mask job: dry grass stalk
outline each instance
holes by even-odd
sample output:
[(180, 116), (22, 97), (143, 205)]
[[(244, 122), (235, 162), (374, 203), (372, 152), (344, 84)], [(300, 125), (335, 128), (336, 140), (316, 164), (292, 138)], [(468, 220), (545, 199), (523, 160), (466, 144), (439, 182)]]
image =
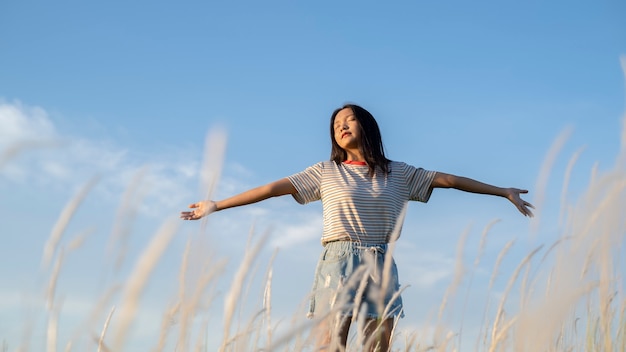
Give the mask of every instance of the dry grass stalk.
[[(275, 337), (273, 340), (272, 350), (278, 350), (278, 348), (285, 345), (288, 351), (298, 351), (301, 349), (293, 349), (289, 348), (289, 343), (301, 336), (304, 332), (309, 331), (313, 331), (321, 325), (325, 323), (331, 316), (335, 312), (329, 312), (328, 314), (308, 320), (303, 323), (295, 324), (289, 330), (289, 331), (280, 336)], [(304, 343), (309, 343), (311, 339), (317, 338), (314, 331)]]
[(273, 264), (275, 259), (278, 252), (277, 248), (270, 259), (268, 266), (267, 272), (265, 276), (265, 286), (263, 294), (263, 309), (265, 314), (266, 335), (267, 341), (266, 340), (267, 350), (272, 350), (272, 328), (271, 317), (272, 307), (271, 300), (272, 294)]
[[(498, 255), (491, 274), (488, 286), (488, 292), (492, 291), (495, 280), (498, 275), (499, 271), (498, 270), (500, 266), (502, 261), (506, 255), (512, 247), (516, 240), (509, 240), (505, 245)], [(479, 336), (483, 334), (482, 343), (483, 346), (487, 346), (489, 342), (489, 330), (486, 328), (489, 326), (488, 313), (491, 306), (491, 296), (489, 295), (487, 299), (487, 302), (483, 311), (483, 315), (481, 320)], [(479, 349), (480, 341), (481, 340), (477, 339), (475, 349), (477, 350)]]
[(47, 336), (46, 346), (47, 352), (56, 352), (57, 347), (58, 333), (59, 307), (52, 307), (48, 312), (48, 318), (47, 331), (46, 338)]
[(234, 314), (237, 308), (237, 301), (240, 299), (243, 286), (249, 270), (252, 266), (262, 246), (265, 242), (268, 235), (266, 232), (257, 243), (257, 244), (252, 247), (247, 249), (243, 259), (234, 277), (229, 290), (225, 298), (224, 311), (224, 326), (223, 343), (219, 350), (224, 352), (228, 344), (227, 342), (231, 340), (230, 331), (232, 324)]
[[(617, 163), (618, 167), (624, 168), (626, 165), (626, 112), (622, 119), (622, 133), (620, 141), (621, 141), (621, 149), (618, 158)], [(626, 81), (626, 55), (622, 55), (620, 58), (620, 61), (625, 81)]]
[(493, 324), (489, 349), (490, 352), (496, 351), (501, 341), (503, 341), (502, 336), (499, 332), (501, 320), (504, 319), (505, 313), (504, 309), (504, 305), (511, 290), (517, 279), (522, 268), (529, 264), (531, 259), (543, 246), (539, 246), (524, 258), (520, 264), (516, 268), (513, 274), (509, 280), (506, 287), (502, 298), (501, 299), (500, 304), (497, 310), (495, 320)]
[[(390, 317), (390, 310), (394, 301), (399, 298), (404, 291), (410, 287), (409, 285), (408, 285), (401, 288), (396, 292), (393, 294), (389, 304), (386, 306), (382, 314), (381, 315), (384, 319)], [(396, 322), (397, 324), (397, 320), (396, 318)]]
[[(53, 266), (50, 272), (50, 276), (45, 293), (46, 308), (50, 316), (48, 330), (48, 338), (54, 340), (54, 342), (49, 342), (48, 345), (54, 345), (56, 349), (57, 341), (56, 343), (58, 332), (58, 318), (60, 314), (60, 308), (56, 305), (60, 305), (55, 300), (59, 275), (66, 255), (66, 251), (64, 246), (60, 246), (60, 247), (54, 261)], [(87, 235), (92, 231), (90, 230), (79, 235), (70, 242), (69, 247), (69, 252), (79, 249)]]
[(98, 352), (102, 352), (103, 350), (104, 344), (104, 340), (106, 333), (107, 330), (112, 317), (115, 311), (115, 306), (113, 306), (104, 323), (100, 336), (98, 340)]
[[(596, 283), (589, 284), (583, 287), (573, 288), (576, 286), (568, 285), (559, 282), (552, 294), (545, 296), (536, 307), (527, 309), (520, 312), (515, 333), (515, 350), (520, 351), (535, 351), (543, 349), (551, 345), (558, 333), (563, 327), (566, 317), (571, 313), (572, 309), (581, 298), (593, 291), (597, 287)], [(533, 336), (532, 339), (524, 338), (527, 336)]]
[(128, 251), (128, 243), (130, 235), (132, 231), (132, 222), (136, 217), (141, 203), (145, 196), (145, 187), (142, 186), (148, 171), (148, 167), (142, 167), (133, 177), (129, 185), (122, 196), (122, 200), (118, 209), (111, 233), (109, 237), (110, 241), (108, 246), (110, 252), (115, 247), (114, 260), (114, 270), (119, 271), (123, 264)]
[(567, 191), (569, 187), (569, 183), (572, 172), (575, 165), (585, 148), (582, 147), (576, 151), (572, 156), (569, 161), (566, 168), (561, 193), (561, 202), (559, 218), (559, 225), (563, 225), (565, 220), (566, 212), (567, 207), (568, 209), (567, 196)]
[[(243, 316), (242, 315), (245, 309), (247, 309), (247, 303), (255, 301), (247, 298), (251, 296), (251, 291), (253, 288), (253, 284), (256, 283), (252, 278), (257, 277), (259, 271), (261, 267), (260, 265), (253, 265), (251, 269), (246, 276), (248, 276), (244, 283), (244, 288), (240, 296), (240, 304), (238, 308), (238, 317), (237, 321), (242, 324), (243, 320)], [(258, 305), (252, 309), (257, 309), (262, 313), (265, 311), (263, 299), (263, 294), (256, 297), (259, 297)], [(250, 231), (250, 235), (248, 240), (251, 241), (254, 227)], [(253, 320), (248, 321), (248, 328), (256, 318), (251, 319)], [(258, 338), (261, 334), (260, 328), (257, 332), (257, 336)], [(266, 234), (270, 235), (269, 234), (271, 229), (268, 229)], [(241, 326), (238, 326), (237, 329), (241, 329)], [(261, 249), (263, 246), (261, 244)]]
[(171, 219), (166, 221), (140, 257), (127, 281), (123, 294), (119, 317), (119, 322), (114, 339), (113, 350), (120, 351), (124, 345), (128, 336), (131, 323), (134, 319), (139, 303), (140, 297), (152, 271), (167, 247), (176, 230), (178, 221), (177, 219)]
[[(226, 132), (220, 128), (214, 128), (208, 132), (205, 140), (204, 157), (200, 172), (200, 192), (206, 200), (212, 199), (212, 196), (221, 176), (223, 166), (223, 162), (226, 148), (227, 136)], [(202, 230), (206, 229), (207, 223), (210, 217), (206, 217), (200, 221)]]
[(550, 174), (556, 159), (572, 132), (572, 128), (568, 128), (563, 131), (555, 140), (549, 150), (542, 164), (534, 191), (535, 197), (532, 203), (533, 203), (537, 210), (533, 219), (531, 219), (532, 230), (533, 234), (537, 232), (542, 212), (543, 206), (547, 192), (547, 186)]
[(181, 302), (177, 301), (164, 312), (162, 317), (160, 331), (157, 345), (154, 349), (154, 351), (163, 351), (165, 347), (168, 335), (171, 327), (175, 324), (176, 318), (180, 311)]
[[(394, 254), (398, 238), (399, 238), (406, 214), (407, 210), (407, 205), (405, 205), (402, 210), (395, 224), (389, 239), (386, 253), (383, 265), (382, 276), (382, 284), (381, 291), (386, 293), (390, 283), (391, 277), (390, 273), (391, 273), (393, 258), (393, 252)], [(378, 301), (378, 311), (382, 313), (384, 306), (384, 297), (380, 297)], [(378, 270), (377, 268), (374, 270)]]
[(223, 273), (227, 263), (228, 262), (224, 259), (214, 263), (209, 260), (204, 267), (201, 276), (195, 280), (196, 284), (195, 289), (189, 297), (179, 297), (180, 301), (180, 314), (179, 331), (177, 347), (178, 350), (185, 350), (189, 344), (190, 333), (193, 328), (193, 320), (198, 314), (208, 309), (214, 297), (206, 297), (206, 291), (219, 275)]
[(56, 288), (58, 279), (64, 258), (64, 251), (63, 247), (61, 247), (52, 268), (49, 283), (45, 294), (46, 300), (46, 308), (50, 311), (54, 308)]
[(417, 332), (413, 332), (406, 335), (405, 334), (404, 345), (404, 350), (405, 352), (409, 352), (412, 347), (416, 352), (419, 348), (419, 343), (417, 342), (418, 334)]
[(70, 252), (78, 249), (83, 245), (85, 241), (89, 236), (95, 232), (95, 228), (90, 228), (83, 231), (77, 235), (74, 239), (70, 241), (67, 247)]
[(469, 281), (468, 286), (464, 300), (463, 308), (461, 314), (461, 318), (458, 337), (459, 335), (458, 344), (459, 348), (462, 348), (463, 327), (465, 319), (465, 315), (467, 306), (469, 299), (469, 295), (472, 287), (474, 276), (479, 264), (481, 259), (486, 245), (487, 237), (493, 227), (496, 223), (500, 222), (500, 219), (494, 219), (485, 227), (482, 233), (479, 243), (478, 252), (475, 258), (472, 269), (470, 273)]
[[(588, 350), (614, 351), (617, 344), (619, 328), (615, 327), (616, 313), (614, 301), (616, 293), (616, 270), (615, 251), (621, 245), (626, 228), (624, 224), (623, 211), (626, 207), (626, 186), (624, 166), (618, 163), (614, 169), (603, 175), (599, 174), (595, 165), (592, 179), (586, 192), (569, 215), (565, 234), (562, 239), (569, 239), (567, 247), (564, 242), (559, 243), (556, 263), (549, 276), (550, 281), (545, 295), (533, 310), (526, 309), (522, 310), (516, 332), (516, 350), (525, 351), (534, 351), (544, 349), (550, 345), (565, 349), (576, 344), (567, 343), (563, 332), (567, 331), (565, 327), (565, 319), (575, 308), (581, 297), (591, 297), (586, 317), (587, 335), (584, 344)], [(592, 299), (591, 293), (597, 293), (597, 298)], [(523, 338), (532, 335), (533, 339)], [(592, 306), (597, 306), (597, 312)]]
[(488, 287), (488, 290), (491, 291), (495, 282), (495, 279), (499, 273), (498, 270), (500, 266), (502, 261), (515, 242), (515, 240), (511, 240), (507, 242), (503, 248), (499, 253), (492, 271), (492, 275), (491, 275)]
[(201, 180), (200, 191), (207, 195), (208, 200), (213, 193), (220, 177), (226, 148), (227, 136), (226, 132), (220, 128), (215, 128), (210, 130), (205, 139), (204, 159), (202, 164), (201, 175)]
[[(503, 341), (507, 339), (509, 332), (511, 328), (517, 321), (517, 316), (510, 319), (497, 330), (496, 334), (492, 337), (492, 343), (490, 347), (490, 351), (497, 351), (499, 345), (504, 345)], [(495, 343), (493, 341), (497, 342)]]
[(199, 333), (197, 337), (196, 344), (194, 348), (194, 351), (199, 352), (203, 351), (207, 352), (209, 351), (208, 347), (209, 321), (208, 316), (205, 316), (203, 320), (202, 324), (200, 324), (199, 331), (205, 333)]
[[(81, 324), (77, 328), (74, 332), (72, 336), (72, 340), (77, 340), (81, 337), (88, 333), (89, 330), (97, 325), (97, 321), (101, 318), (104, 311), (107, 307), (109, 307), (113, 297), (120, 291), (122, 285), (116, 284), (109, 288), (104, 291), (104, 292), (98, 299), (94, 306), (91, 310), (87, 319)], [(93, 340), (97, 342), (100, 339), (94, 335)], [(103, 350), (107, 352), (106, 346), (107, 345), (103, 345)]]
[(621, 304), (620, 315), (618, 322), (618, 328), (616, 336), (617, 341), (616, 345), (619, 345), (618, 350), (626, 351), (626, 299), (624, 299)]
[[(359, 308), (361, 307), (363, 296), (364, 298), (366, 288), (368, 287), (369, 277), (371, 274), (372, 267), (368, 265), (364, 267), (365, 270), (361, 276), (360, 280), (358, 280), (358, 287), (356, 291), (353, 307), (352, 317), (353, 323), (359, 316)], [(380, 304), (384, 301), (384, 297), (378, 302), (380, 310)], [(374, 265), (372, 262), (368, 264)]]
[(99, 179), (94, 177), (81, 188), (77, 194), (66, 206), (63, 210), (52, 230), (48, 240), (45, 246), (42, 261), (42, 265), (44, 268), (48, 266), (54, 255), (57, 249), (63, 234), (68, 225), (79, 206), (97, 182)]
[[(179, 310), (186, 300), (185, 293), (187, 283), (186, 276), (189, 264), (189, 260), (191, 248), (191, 241), (188, 240), (186, 244), (184, 252), (182, 258), (181, 266), (179, 272), (178, 301), (174, 308), (179, 308), (171, 311), (170, 314), (171, 319), (174, 319), (174, 317), (179, 311)], [(182, 348), (186, 347), (185, 343), (187, 334), (187, 323), (186, 319), (182, 319), (182, 322), (180, 323), (179, 342), (176, 347)], [(181, 339), (183, 342), (181, 345)], [(164, 337), (163, 333), (161, 336)]]
[(14, 158), (21, 153), (33, 149), (43, 149), (56, 148), (60, 147), (64, 145), (64, 143), (60, 141), (48, 140), (50, 141), (40, 140), (22, 140), (14, 143), (5, 148), (0, 155), (0, 170), (10, 160)]
[(455, 268), (453, 281), (448, 287), (445, 293), (440, 305), (438, 317), (439, 321), (441, 321), (443, 316), (443, 312), (445, 311), (449, 297), (455, 292), (460, 284), (465, 273), (465, 268), (463, 262), (464, 252), (465, 246), (470, 230), (468, 227), (461, 235), (457, 244), (457, 251)]

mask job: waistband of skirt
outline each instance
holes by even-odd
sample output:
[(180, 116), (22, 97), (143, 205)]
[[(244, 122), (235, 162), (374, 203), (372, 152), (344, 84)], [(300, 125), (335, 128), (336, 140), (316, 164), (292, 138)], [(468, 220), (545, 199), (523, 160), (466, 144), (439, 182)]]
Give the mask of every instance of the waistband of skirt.
[(380, 251), (381, 249), (383, 253), (387, 250), (388, 243), (373, 243), (361, 242), (349, 240), (337, 240), (333, 241), (325, 242), (324, 247), (327, 248), (341, 249), (350, 250), (365, 250), (374, 248)]

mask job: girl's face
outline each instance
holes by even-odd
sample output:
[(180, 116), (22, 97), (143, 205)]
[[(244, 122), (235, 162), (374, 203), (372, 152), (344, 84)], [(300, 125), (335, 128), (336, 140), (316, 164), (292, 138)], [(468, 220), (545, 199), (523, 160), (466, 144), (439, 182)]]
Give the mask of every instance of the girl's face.
[(345, 108), (338, 112), (334, 120), (334, 136), (335, 140), (340, 147), (345, 150), (358, 149), (360, 142), (360, 136), (361, 130), (360, 125), (351, 108)]

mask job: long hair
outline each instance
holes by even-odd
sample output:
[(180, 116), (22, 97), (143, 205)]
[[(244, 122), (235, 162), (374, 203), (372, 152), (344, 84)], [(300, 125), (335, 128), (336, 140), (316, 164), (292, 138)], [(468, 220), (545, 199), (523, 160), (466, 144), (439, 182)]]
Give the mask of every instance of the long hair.
[(355, 104), (347, 104), (342, 107), (335, 110), (332, 115), (330, 120), (331, 154), (330, 159), (336, 163), (339, 164), (346, 160), (348, 154), (337, 143), (334, 136), (334, 122), (337, 114), (342, 110), (347, 108), (351, 109), (357, 120), (362, 133), (360, 133), (360, 150), (369, 168), (369, 173), (371, 177), (379, 170), (386, 174), (390, 172), (388, 164), (391, 161), (385, 157), (384, 148), (379, 127), (373, 115), (365, 109)]

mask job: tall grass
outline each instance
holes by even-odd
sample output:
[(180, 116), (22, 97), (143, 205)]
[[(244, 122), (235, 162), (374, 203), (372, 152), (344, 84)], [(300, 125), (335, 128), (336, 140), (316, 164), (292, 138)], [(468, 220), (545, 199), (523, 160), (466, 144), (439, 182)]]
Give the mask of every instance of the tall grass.
[[(565, 195), (570, 176), (580, 152), (571, 158), (563, 184), (558, 241), (533, 248), (518, 264), (513, 272), (502, 272), (501, 263), (515, 245), (513, 240), (503, 246), (494, 264), (488, 286), (493, 291), (496, 275), (508, 275), (505, 290), (495, 299), (490, 295), (483, 312), (482, 322), (472, 342), (464, 336), (465, 324), (464, 316), (468, 303), (468, 292), (459, 292), (460, 280), (469, 277), (470, 287), (482, 256), (485, 240), (495, 222), (486, 225), (473, 265), (463, 263), (466, 235), (461, 236), (458, 247), (458, 259), (454, 278), (441, 301), (439, 317), (430, 337), (418, 331), (394, 335), (393, 350), (401, 351), (626, 351), (626, 300), (624, 293), (623, 244), (626, 228), (626, 128), (622, 140), (622, 148), (614, 165), (602, 174), (596, 170), (585, 192), (573, 204), (567, 204)], [(209, 334), (222, 336), (218, 351), (312, 351), (316, 330), (333, 311), (305, 322), (295, 318), (292, 322), (274, 321), (272, 310), (273, 259), (265, 265), (264, 274), (259, 273), (258, 254), (266, 243), (266, 234), (257, 239), (250, 235), (251, 241), (223, 299), (218, 301), (215, 286), (228, 265), (225, 259), (210, 252), (199, 266), (198, 275), (189, 275), (192, 241), (187, 244), (180, 264), (177, 295), (171, 304), (161, 308), (162, 319), (160, 332), (144, 351), (212, 351), (214, 347), (208, 345)], [(74, 214), (97, 181), (88, 182), (65, 207), (43, 248), (42, 264), (48, 274), (45, 295), (46, 351), (75, 351), (84, 346), (97, 351), (128, 351), (143, 291), (152, 278), (152, 272), (172, 239), (179, 232), (177, 220), (168, 219), (142, 253), (134, 261), (134, 268), (122, 282), (104, 288), (100, 301), (94, 303), (88, 319), (68, 341), (59, 341), (59, 316), (63, 308), (58, 278), (63, 271), (64, 259), (71, 251), (79, 250), (86, 232), (64, 243), (65, 231)], [(130, 231), (129, 220), (138, 205), (140, 174), (127, 191), (111, 235), (116, 268), (126, 255), (123, 239)], [(206, 152), (204, 170), (203, 187), (210, 197), (217, 183), (226, 138), (220, 133), (211, 135)], [(553, 161), (565, 139), (563, 135), (548, 154), (537, 188), (543, 191)], [(350, 338), (349, 351), (358, 351), (365, 345), (375, 343), (375, 333), (369, 336), (358, 332)], [(34, 321), (21, 321), (27, 327), (27, 336), (20, 347), (3, 344), (2, 350), (29, 351)], [(444, 310), (461, 317), (461, 326), (452, 331), (441, 322)], [(370, 268), (366, 268), (349, 284), (361, 291), (372, 273)], [(209, 321), (217, 310), (222, 312), (222, 332), (209, 331)], [(464, 306), (450, 308), (449, 297), (465, 295)], [(261, 274), (263, 283), (261, 292), (251, 292), (251, 281)], [(19, 151), (14, 148), (2, 155), (0, 166)], [(383, 292), (388, 282), (388, 264), (382, 275)], [(245, 313), (241, 305), (258, 302), (250, 308)], [(352, 325), (363, 327), (365, 321), (357, 319)], [(542, 194), (537, 205), (541, 216)], [(390, 246), (388, 256), (392, 254), (394, 246)], [(378, 307), (384, 313), (388, 307)]]

